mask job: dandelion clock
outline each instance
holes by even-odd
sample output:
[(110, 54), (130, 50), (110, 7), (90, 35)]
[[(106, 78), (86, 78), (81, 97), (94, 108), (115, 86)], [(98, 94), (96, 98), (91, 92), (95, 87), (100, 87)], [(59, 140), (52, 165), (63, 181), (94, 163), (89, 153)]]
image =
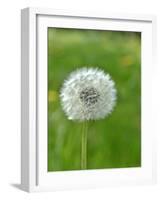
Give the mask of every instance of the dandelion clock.
[(62, 108), (68, 119), (73, 121), (82, 123), (82, 130), (81, 153), (81, 169), (87, 169), (87, 145), (88, 123), (89, 120), (99, 120), (103, 119), (111, 114), (116, 103), (116, 90), (114, 81), (111, 79), (110, 75), (106, 73), (102, 70), (98, 68), (86, 68), (84, 67), (74, 71), (70, 74), (64, 82), (60, 92), (60, 95)]

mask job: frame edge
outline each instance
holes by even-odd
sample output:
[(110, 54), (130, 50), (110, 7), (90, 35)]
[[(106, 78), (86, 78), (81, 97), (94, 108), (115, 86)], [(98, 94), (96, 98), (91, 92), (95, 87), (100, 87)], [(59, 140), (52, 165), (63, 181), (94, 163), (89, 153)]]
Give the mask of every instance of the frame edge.
[(29, 10), (30, 9), (26, 8), (22, 10), (21, 11), (21, 186), (22, 190), (29, 191), (29, 153), (28, 155), (29, 147)]
[(21, 189), (28, 192), (32, 192), (36, 186), (36, 169), (37, 165), (36, 164), (36, 13), (33, 9), (29, 8), (25, 8), (21, 10)]

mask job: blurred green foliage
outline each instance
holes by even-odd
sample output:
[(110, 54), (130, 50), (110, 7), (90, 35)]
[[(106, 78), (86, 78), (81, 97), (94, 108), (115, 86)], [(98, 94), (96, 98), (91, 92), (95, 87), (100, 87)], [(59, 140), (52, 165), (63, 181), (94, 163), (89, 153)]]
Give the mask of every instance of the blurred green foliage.
[(105, 31), (53, 28), (48, 28), (48, 171), (75, 170), (80, 170), (81, 136), (81, 128), (82, 124), (77, 122), (69, 121), (64, 114), (60, 105), (59, 92), (64, 80), (68, 77), (69, 73), (78, 68), (85, 66), (90, 67), (98, 67), (109, 73), (116, 84), (117, 90), (117, 104), (112, 114), (103, 120), (94, 121), (90, 121), (88, 135), (88, 169), (118, 168), (129, 167), (137, 167), (141, 166), (141, 33), (129, 32)]

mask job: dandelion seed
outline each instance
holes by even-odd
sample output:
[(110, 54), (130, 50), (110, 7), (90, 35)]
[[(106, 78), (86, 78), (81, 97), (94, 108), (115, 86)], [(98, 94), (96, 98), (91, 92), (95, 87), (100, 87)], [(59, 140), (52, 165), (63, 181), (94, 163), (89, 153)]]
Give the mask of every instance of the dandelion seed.
[(77, 121), (94, 120), (102, 119), (109, 115), (112, 111), (116, 103), (116, 93), (115, 84), (113, 80), (111, 79), (109, 74), (105, 74), (105, 72), (104, 71), (99, 69), (100, 68), (89, 68), (83, 67), (71, 73), (67, 79), (64, 83), (61, 90), (60, 95), (62, 107), (64, 111), (68, 118), (68, 119)]

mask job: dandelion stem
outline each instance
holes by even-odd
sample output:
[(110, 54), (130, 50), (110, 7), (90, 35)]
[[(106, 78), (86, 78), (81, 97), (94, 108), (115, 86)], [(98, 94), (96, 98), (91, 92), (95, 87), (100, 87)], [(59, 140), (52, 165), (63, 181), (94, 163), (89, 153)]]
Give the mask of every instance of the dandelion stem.
[(81, 149), (81, 167), (82, 171), (83, 169), (87, 169), (87, 141), (88, 127), (88, 122), (86, 121), (84, 121), (82, 127), (82, 134)]

